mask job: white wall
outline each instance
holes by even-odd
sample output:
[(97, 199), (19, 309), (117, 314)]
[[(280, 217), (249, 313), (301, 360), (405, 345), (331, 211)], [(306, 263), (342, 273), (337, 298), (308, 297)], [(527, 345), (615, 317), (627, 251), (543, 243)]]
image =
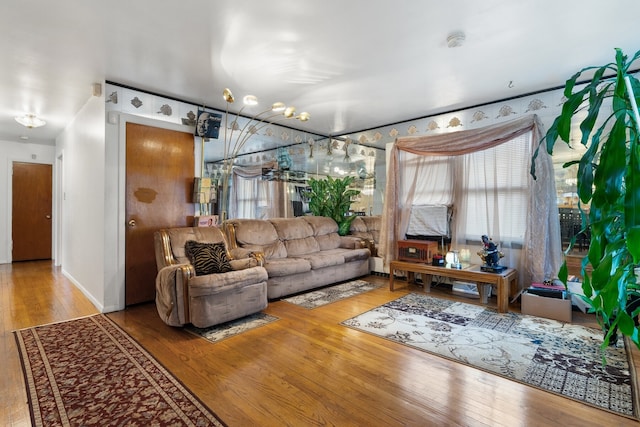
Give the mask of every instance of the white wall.
[(0, 141), (0, 202), (0, 244), (0, 264), (11, 263), (12, 225), (12, 165), (14, 161), (22, 162), (48, 164), (54, 165), (54, 161), (55, 147), (37, 144), (31, 144), (27, 142), (20, 142)]
[(103, 311), (105, 306), (105, 239), (104, 235), (105, 211), (105, 157), (105, 109), (103, 97), (91, 97), (56, 141), (56, 159), (63, 159), (57, 163), (61, 167), (62, 205), (61, 232), (59, 246), (61, 251), (60, 258), (63, 273), (88, 297), (99, 310)]

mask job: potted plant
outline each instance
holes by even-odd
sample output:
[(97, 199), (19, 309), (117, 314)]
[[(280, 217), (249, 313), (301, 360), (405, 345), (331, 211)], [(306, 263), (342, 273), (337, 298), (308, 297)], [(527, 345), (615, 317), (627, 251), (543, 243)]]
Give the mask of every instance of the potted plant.
[[(615, 62), (598, 67), (583, 68), (567, 81), (564, 93), (566, 99), (561, 112), (541, 142), (549, 154), (553, 154), (554, 145), (560, 139), (571, 148), (572, 121), (581, 120), (579, 140), (586, 150), (580, 159), (563, 164), (565, 168), (578, 163), (577, 190), (582, 220), (582, 232), (590, 232), (590, 246), (581, 266), (583, 299), (590, 305), (605, 333), (603, 347), (607, 347), (618, 329), (640, 348), (639, 329), (634, 320), (638, 315), (637, 300), (640, 296), (640, 289), (634, 269), (640, 262), (640, 121), (636, 104), (640, 101), (640, 82), (629, 73), (631, 65), (640, 57), (640, 50), (630, 60), (617, 48)], [(594, 74), (582, 89), (573, 90), (586, 72)], [(568, 275), (566, 260), (557, 275), (566, 285)], [(574, 237), (565, 253), (571, 250), (575, 241)], [(535, 178), (535, 162), (532, 162), (532, 173)], [(592, 272), (586, 270), (590, 263)]]
[(352, 222), (356, 217), (353, 215), (348, 215), (352, 201), (352, 198), (360, 194), (360, 190), (350, 189), (349, 187), (356, 178), (350, 176), (343, 178), (333, 178), (329, 176), (325, 179), (319, 179), (311, 178), (308, 182), (310, 189), (305, 192), (305, 196), (309, 199), (309, 209), (313, 215), (330, 217), (335, 220), (339, 228), (338, 233), (343, 236), (348, 234)]

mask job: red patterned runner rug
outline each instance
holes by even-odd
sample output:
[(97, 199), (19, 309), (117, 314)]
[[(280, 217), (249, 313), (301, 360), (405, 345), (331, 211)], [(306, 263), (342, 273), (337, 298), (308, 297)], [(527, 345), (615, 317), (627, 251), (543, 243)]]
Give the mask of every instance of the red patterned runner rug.
[(70, 321), (14, 331), (18, 346), (26, 382), (32, 421), (35, 426), (115, 425), (140, 426), (160, 425), (189, 426), (226, 426), (216, 416), (131, 337), (103, 314)]

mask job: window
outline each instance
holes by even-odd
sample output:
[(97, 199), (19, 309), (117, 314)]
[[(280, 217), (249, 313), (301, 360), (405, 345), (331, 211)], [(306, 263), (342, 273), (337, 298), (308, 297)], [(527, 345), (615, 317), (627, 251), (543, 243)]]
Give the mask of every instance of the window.
[(531, 133), (528, 133), (492, 148), (458, 156), (420, 156), (403, 152), (403, 167), (400, 173), (403, 191), (400, 200), (410, 200), (413, 205), (443, 205), (452, 206), (454, 214), (452, 224), (456, 243), (464, 245), (480, 245), (481, 235), (486, 234), (499, 241), (501, 247), (521, 248), (526, 230), (529, 194), (528, 186), (531, 150)]
[(531, 134), (528, 133), (493, 148), (465, 155), (459, 160), (462, 166), (459, 172), (462, 177), (460, 194), (456, 196), (456, 203), (465, 208), (457, 217), (458, 242), (479, 242), (482, 235), (499, 236), (502, 247), (521, 247), (525, 236), (528, 205), (528, 187), (531, 144)]

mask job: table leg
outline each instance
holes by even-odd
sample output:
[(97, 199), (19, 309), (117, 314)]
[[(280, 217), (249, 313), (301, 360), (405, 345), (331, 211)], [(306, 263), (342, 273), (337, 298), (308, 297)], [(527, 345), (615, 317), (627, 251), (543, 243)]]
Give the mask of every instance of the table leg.
[(432, 282), (432, 275), (430, 274), (422, 273), (423, 283), (423, 288), (425, 292), (430, 292), (430, 290)]
[(393, 265), (390, 265), (389, 285), (389, 289), (390, 291), (394, 291), (394, 269)]
[(509, 280), (505, 277), (501, 276), (498, 280), (497, 287), (497, 300), (498, 312), (503, 313), (508, 312), (508, 304), (509, 284)]
[(517, 274), (514, 274), (512, 279), (510, 281), (510, 296), (513, 295), (515, 296), (518, 292), (519, 291), (518, 286), (518, 278)]
[(477, 288), (479, 295), (480, 300), (483, 304), (487, 304), (488, 302), (488, 290), (490, 285), (485, 283), (476, 283)]

